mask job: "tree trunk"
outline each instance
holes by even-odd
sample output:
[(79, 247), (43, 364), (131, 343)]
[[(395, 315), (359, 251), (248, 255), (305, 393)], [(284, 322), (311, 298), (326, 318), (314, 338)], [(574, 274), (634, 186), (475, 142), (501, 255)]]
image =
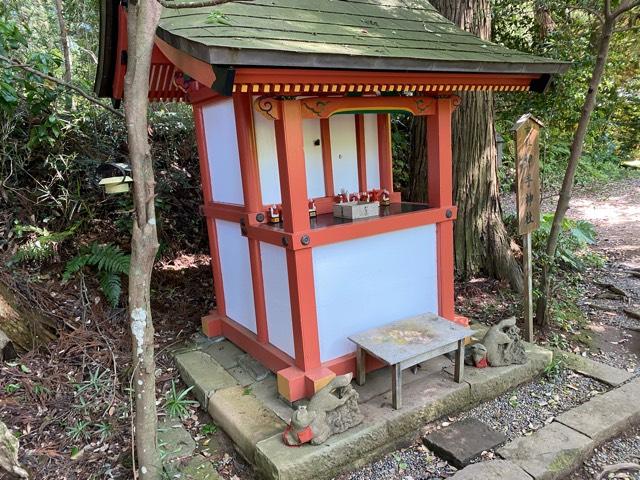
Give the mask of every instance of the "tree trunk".
[(415, 202), (426, 203), (427, 199), (427, 154), (426, 131), (426, 123), (424, 117), (420, 116), (414, 116), (411, 121), (410, 130), (410, 136), (409, 140), (411, 145), (409, 162), (409, 172), (408, 199)]
[[(4, 332), (11, 341), (22, 350), (30, 350), (40, 345), (56, 338), (57, 331), (55, 323), (41, 315), (36, 309), (29, 309), (25, 302), (20, 302), (11, 291), (11, 285), (6, 285), (0, 281), (0, 332)], [(0, 338), (0, 348), (2, 343)]]
[[(493, 95), (489, 92), (471, 92), (460, 94), (461, 102), (453, 117), (453, 133), (454, 197), (459, 211), (454, 233), (456, 270), (459, 275), (467, 277), (483, 272), (491, 276), (508, 280), (516, 290), (521, 291), (523, 287), (522, 270), (515, 258), (502, 218), (497, 171), (497, 154), (495, 138)], [(436, 0), (432, 3), (442, 14), (460, 27), (490, 41), (491, 29), (490, 0), (469, 0), (462, 2), (455, 0)], [(411, 171), (424, 176), (424, 168), (412, 165)], [(425, 148), (422, 144), (411, 144), (416, 155)], [(410, 194), (423, 195), (418, 190), (412, 189)], [(416, 118), (414, 122), (424, 124), (424, 120)], [(413, 125), (416, 131), (425, 125)], [(423, 176), (419, 181), (427, 183)]]
[[(72, 80), (72, 67), (71, 58), (67, 28), (63, 13), (63, 7), (62, 0), (55, 0), (56, 12), (60, 33), (59, 32), (64, 64), (64, 73), (63, 78), (66, 83), (71, 84)], [(66, 98), (66, 105), (69, 110), (74, 108), (73, 96), (67, 93)]]
[(125, 81), (125, 110), (128, 138), (128, 144), (134, 189), (134, 216), (131, 249), (131, 263), (129, 277), (129, 311), (131, 324), (133, 363), (134, 370), (133, 383), (135, 395), (135, 443), (139, 474), (142, 479), (156, 480), (161, 477), (162, 467), (157, 445), (157, 420), (155, 388), (154, 332), (150, 304), (150, 284), (153, 265), (158, 246), (155, 210), (155, 185), (152, 161), (148, 137), (148, 127), (147, 120), (149, 75), (154, 36), (162, 7), (154, 0), (139, 0), (135, 2), (129, 2), (127, 23), (128, 41), (128, 60)]
[(582, 153), (584, 141), (592, 112), (595, 106), (597, 93), (605, 68), (612, 34), (615, 27), (616, 19), (607, 16), (601, 30), (596, 61), (585, 99), (580, 119), (574, 137), (570, 151), (570, 156), (560, 192), (554, 217), (546, 248), (546, 260), (543, 265), (540, 287), (542, 294), (539, 298), (536, 307), (536, 323), (541, 326), (546, 326), (548, 322), (548, 302), (551, 284), (551, 270), (558, 243), (563, 221), (566, 214), (571, 196), (578, 163)]

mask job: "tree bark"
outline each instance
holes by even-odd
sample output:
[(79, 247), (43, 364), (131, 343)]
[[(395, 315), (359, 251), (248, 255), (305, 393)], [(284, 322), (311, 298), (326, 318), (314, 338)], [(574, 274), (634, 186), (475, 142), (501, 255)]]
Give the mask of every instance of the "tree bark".
[[(24, 303), (19, 301), (11, 290), (11, 285), (6, 285), (0, 281), (0, 332), (4, 332), (11, 341), (22, 350), (28, 351), (40, 345), (56, 338), (57, 333), (55, 323), (41, 315), (36, 309), (29, 309)], [(0, 340), (0, 349), (3, 348), (1, 338)]]
[[(66, 83), (71, 84), (72, 80), (72, 68), (70, 48), (69, 44), (68, 31), (64, 17), (62, 0), (55, 0), (56, 12), (60, 33), (59, 33), (62, 52), (63, 53), (64, 69), (64, 73), (63, 78)], [(69, 110), (74, 108), (73, 96), (67, 94), (66, 99), (66, 105)]]
[(155, 184), (152, 160), (148, 138), (148, 125), (147, 121), (149, 76), (154, 38), (162, 7), (154, 0), (139, 0), (135, 2), (129, 2), (127, 22), (128, 42), (128, 60), (125, 81), (125, 114), (127, 126), (129, 155), (133, 179), (134, 215), (131, 249), (131, 263), (129, 277), (129, 312), (131, 324), (134, 375), (133, 384), (135, 395), (135, 449), (139, 475), (144, 480), (161, 478), (162, 466), (157, 446), (157, 420), (155, 388), (154, 332), (150, 304), (150, 285), (153, 266), (158, 247), (155, 208)]
[(420, 116), (414, 116), (411, 121), (409, 142), (411, 146), (409, 162), (409, 183), (407, 192), (409, 200), (415, 202), (426, 203), (427, 199), (427, 161), (426, 122), (424, 117)]
[(548, 300), (550, 295), (551, 281), (551, 272), (564, 218), (568, 209), (574, 183), (576, 170), (583, 150), (584, 141), (592, 112), (595, 106), (597, 93), (605, 68), (611, 39), (616, 22), (616, 18), (606, 14), (605, 20), (601, 28), (601, 32), (598, 43), (598, 51), (596, 61), (583, 106), (577, 129), (574, 135), (567, 167), (560, 192), (546, 248), (546, 258), (543, 264), (540, 286), (542, 294), (539, 298), (536, 307), (536, 323), (541, 326), (546, 326), (548, 322)]
[[(459, 211), (454, 230), (456, 272), (463, 277), (469, 277), (482, 272), (494, 277), (508, 280), (515, 290), (521, 291), (523, 287), (522, 270), (515, 258), (502, 218), (497, 171), (497, 154), (495, 138), (493, 95), (489, 92), (471, 92), (460, 94), (461, 102), (453, 117), (453, 130), (454, 197)], [(490, 0), (484, 0), (435, 0), (433, 4), (439, 12), (460, 27), (486, 40), (491, 40)], [(420, 141), (412, 144), (415, 156), (410, 167), (411, 173), (423, 176), (412, 181), (412, 185), (417, 181), (426, 184), (423, 135)], [(411, 201), (424, 201), (424, 191), (410, 186)], [(412, 129), (415, 133), (414, 140), (418, 139), (417, 133), (424, 128), (424, 119), (415, 117)]]

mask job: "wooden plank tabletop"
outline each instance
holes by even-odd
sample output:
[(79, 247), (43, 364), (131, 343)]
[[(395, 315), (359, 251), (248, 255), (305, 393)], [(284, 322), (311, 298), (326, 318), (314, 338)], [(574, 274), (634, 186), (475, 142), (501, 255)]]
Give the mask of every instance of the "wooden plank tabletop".
[(362, 332), (348, 337), (352, 341), (372, 355), (391, 365), (410, 359), (426, 352), (434, 350), (472, 335), (472, 330), (431, 313), (425, 314), (397, 321), (387, 325)]

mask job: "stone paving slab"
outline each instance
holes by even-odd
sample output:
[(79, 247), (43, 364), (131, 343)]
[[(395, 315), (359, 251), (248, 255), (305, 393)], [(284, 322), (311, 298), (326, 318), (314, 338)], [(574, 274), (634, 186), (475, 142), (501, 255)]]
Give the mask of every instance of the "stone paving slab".
[(502, 448), (497, 452), (499, 456), (518, 465), (536, 480), (554, 480), (563, 478), (574, 470), (588, 455), (596, 444), (590, 438), (560, 423), (554, 422), (539, 430), (530, 436), (519, 437)]
[(253, 464), (256, 443), (274, 435), (280, 436), (287, 425), (253, 395), (240, 386), (215, 391), (209, 398), (208, 411), (216, 424), (224, 430), (234, 442), (240, 452), (249, 462)]
[(224, 340), (208, 345), (203, 351), (208, 354), (219, 364), (226, 369), (237, 366), (239, 357), (246, 354), (244, 352), (228, 340), (224, 339)]
[(553, 351), (554, 357), (563, 361), (567, 367), (576, 372), (607, 384), (614, 387), (621, 385), (633, 377), (633, 374), (621, 369), (613, 367), (573, 353), (554, 349)]
[(600, 443), (625, 431), (631, 424), (640, 422), (640, 377), (624, 386), (594, 397), (585, 403), (558, 416), (556, 421), (586, 435), (596, 442)]
[(507, 439), (506, 435), (493, 429), (484, 423), (474, 418), (467, 418), (430, 433), (423, 439), (425, 445), (440, 457), (446, 460), (457, 468), (463, 468), (484, 451), (490, 450), (504, 443)]
[(201, 351), (196, 350), (178, 354), (175, 357), (176, 363), (183, 381), (187, 384), (194, 387), (192, 392), (203, 408), (206, 408), (208, 399), (211, 394), (217, 390), (237, 385), (236, 380), (216, 361), (211, 358), (211, 356)]
[(457, 472), (450, 480), (532, 480), (532, 477), (525, 472), (522, 468), (509, 461), (503, 460), (494, 460), (473, 464)]

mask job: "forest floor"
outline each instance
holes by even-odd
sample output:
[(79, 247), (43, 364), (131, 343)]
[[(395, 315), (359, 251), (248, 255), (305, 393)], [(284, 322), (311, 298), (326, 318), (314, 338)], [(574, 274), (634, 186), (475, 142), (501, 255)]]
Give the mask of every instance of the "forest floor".
[[(45, 273), (36, 269), (20, 268), (1, 280), (18, 286), (23, 301), (38, 300), (38, 307), (51, 313), (71, 312), (66, 331), (59, 339), (0, 366), (0, 417), (20, 438), (20, 460), (36, 479), (131, 479), (131, 419), (129, 407), (130, 349), (125, 310), (107, 308), (96, 292), (96, 280), (87, 277), (61, 285), (56, 269)], [(640, 311), (640, 186), (640, 179), (632, 178), (589, 189), (577, 188), (568, 217), (593, 222), (599, 237), (591, 249), (606, 258), (603, 266), (582, 272), (577, 303), (581, 315), (553, 327), (537, 338), (540, 343), (580, 354), (640, 374), (640, 322), (624, 311)], [(157, 264), (153, 281), (153, 309), (157, 343), (158, 405), (160, 417), (166, 417), (173, 384), (179, 392), (184, 389), (168, 351), (198, 331), (200, 316), (212, 307), (212, 286), (208, 256), (188, 253)], [(563, 372), (554, 380), (540, 379), (479, 408), (478, 415), (488, 415), (497, 410), (509, 413), (509, 423), (524, 433), (545, 422), (544, 414), (530, 398), (552, 398), (554, 415), (602, 389), (588, 379)], [(251, 469), (234, 451), (229, 439), (195, 405), (187, 405), (183, 423), (198, 443), (199, 452), (211, 459), (224, 479), (253, 479)], [(418, 443), (407, 449), (397, 451), (343, 478), (393, 479), (446, 478), (455, 471)], [(480, 278), (458, 285), (456, 302), (462, 313), (475, 320), (490, 324), (513, 314), (519, 315), (519, 300), (502, 283)], [(632, 435), (600, 451), (588, 463), (591, 472), (611, 459), (628, 459), (639, 439)], [(554, 211), (554, 198), (545, 199), (544, 211)]]

